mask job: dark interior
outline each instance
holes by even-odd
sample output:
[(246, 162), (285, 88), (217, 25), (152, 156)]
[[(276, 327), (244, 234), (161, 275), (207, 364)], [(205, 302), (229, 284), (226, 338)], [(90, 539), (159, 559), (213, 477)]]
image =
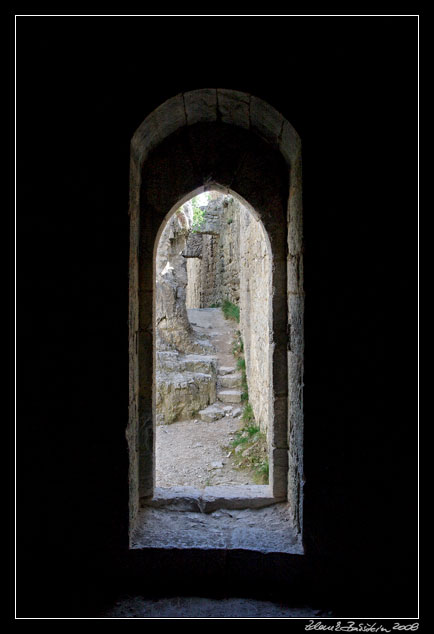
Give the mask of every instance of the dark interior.
[[(148, 595), (248, 596), (327, 606), (341, 616), (415, 617), (417, 610), (417, 97), (417, 18), (302, 18), (18, 17), (17, 53), (17, 616), (96, 616), (121, 593), (136, 592)], [(141, 551), (132, 568), (124, 540), (128, 519), (128, 456), (125, 432), (128, 416), (128, 212), (130, 139), (144, 118), (164, 101), (182, 91), (215, 86), (244, 91), (266, 100), (290, 121), (302, 139), (305, 254), (304, 525), (305, 559), (297, 566), (285, 555), (210, 551)]]

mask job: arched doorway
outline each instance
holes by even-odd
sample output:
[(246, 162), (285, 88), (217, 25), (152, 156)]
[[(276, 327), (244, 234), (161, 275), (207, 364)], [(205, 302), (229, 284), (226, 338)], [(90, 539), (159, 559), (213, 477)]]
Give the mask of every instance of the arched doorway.
[(130, 267), (129, 349), (130, 353), (130, 407), (127, 434), (130, 451), (130, 527), (134, 526), (141, 500), (153, 495), (155, 465), (153, 400), (155, 396), (153, 362), (154, 347), (153, 312), (155, 299), (154, 278), (155, 245), (165, 219), (193, 194), (212, 188), (235, 192), (259, 217), (269, 238), (273, 268), (272, 307), (273, 354), (272, 379), (273, 422), (270, 435), (270, 485), (274, 498), (287, 500), (290, 514), (297, 531), (302, 532), (303, 436), (302, 378), (303, 374), (303, 315), (301, 165), (300, 141), (292, 127), (278, 112), (261, 100), (237, 91), (206, 89), (178, 95), (166, 102), (146, 118), (133, 137), (131, 147), (130, 222), (131, 226)]
[(212, 486), (214, 495), (225, 496), (226, 488), (216, 491), (216, 487), (240, 487), (238, 503), (248, 506), (255, 493), (274, 500), (269, 484), (269, 436), (274, 423), (272, 367), (273, 351), (271, 250), (268, 238), (258, 216), (242, 203), (234, 192), (227, 193), (210, 190), (193, 198), (176, 210), (166, 223), (156, 247), (155, 269), (156, 281), (154, 325), (156, 390), (154, 435), (156, 472), (154, 498), (159, 495), (158, 489), (177, 487), (177, 496), (181, 495), (180, 487), (195, 487), (207, 496)]

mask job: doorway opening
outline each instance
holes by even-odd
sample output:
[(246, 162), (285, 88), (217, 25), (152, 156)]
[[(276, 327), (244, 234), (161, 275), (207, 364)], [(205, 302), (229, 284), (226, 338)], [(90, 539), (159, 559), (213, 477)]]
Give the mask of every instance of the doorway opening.
[[(132, 138), (130, 181), (129, 353), (130, 385), (129, 418), (126, 434), (129, 448), (129, 531), (131, 547), (198, 548), (244, 548), (266, 552), (300, 552), (303, 527), (303, 313), (304, 309), (300, 139), (290, 123), (270, 105), (252, 95), (225, 89), (201, 89), (177, 95), (160, 106), (143, 121)], [(234, 486), (233, 496), (229, 486), (208, 486), (197, 491), (187, 485), (159, 487), (156, 470), (157, 403), (157, 306), (156, 270), (157, 248), (162, 234), (172, 216), (193, 197), (210, 191), (229, 196), (247, 208), (264, 232), (271, 265), (270, 316), (270, 369), (267, 441), (269, 470), (268, 484), (251, 485), (265, 488), (262, 494), (247, 495), (249, 485)], [(185, 274), (185, 300), (197, 301), (206, 287), (188, 286), (188, 270), (192, 280), (203, 264), (192, 244), (192, 252), (177, 253), (187, 262)], [(216, 513), (229, 510), (232, 515), (241, 512), (246, 531), (239, 533), (240, 523), (215, 527)], [(233, 322), (243, 340), (238, 346), (247, 347), (249, 327), (253, 334), (252, 311), (244, 311), (245, 321), (241, 329), (243, 312), (240, 308), (240, 324)], [(245, 355), (249, 402), (255, 391), (250, 374), (254, 365), (254, 355)], [(202, 310), (185, 305), (188, 328), (199, 337), (199, 322), (188, 318), (188, 311)], [(247, 297), (254, 298), (256, 277), (250, 277), (244, 288)], [(222, 386), (217, 382), (225, 375), (216, 368), (216, 397)], [(202, 244), (213, 244), (211, 231), (202, 235)], [(199, 402), (198, 414), (214, 404)], [(168, 318), (158, 326), (170, 333)], [(187, 353), (205, 355), (203, 337), (201, 350)], [(207, 528), (195, 532), (194, 526), (205, 523)], [(236, 308), (240, 306), (228, 297), (223, 298)], [(201, 514), (201, 518), (188, 516), (190, 511)], [(254, 411), (255, 420), (266, 416)], [(163, 517), (157, 515), (163, 507), (167, 512)], [(173, 493), (179, 486), (183, 490), (178, 496)], [(256, 374), (263, 374), (264, 361)], [(222, 308), (209, 305), (206, 309), (214, 310)], [(172, 345), (176, 343), (176, 334), (172, 333)], [(175, 508), (185, 513), (171, 513)], [(185, 524), (178, 526), (182, 515)]]
[[(216, 494), (215, 487), (251, 487), (248, 491), (239, 491), (239, 504), (250, 504), (249, 497), (255, 493), (266, 499), (275, 500), (267, 487), (254, 485), (268, 485), (270, 468), (269, 431), (273, 425), (272, 392), (272, 278), (270, 250), (262, 224), (234, 195), (211, 190), (190, 199), (175, 211), (162, 231), (156, 253), (156, 306), (155, 310), (156, 376), (155, 416), (156, 420), (156, 488), (193, 487), (207, 494), (210, 486)], [(220, 497), (226, 494), (221, 488)]]

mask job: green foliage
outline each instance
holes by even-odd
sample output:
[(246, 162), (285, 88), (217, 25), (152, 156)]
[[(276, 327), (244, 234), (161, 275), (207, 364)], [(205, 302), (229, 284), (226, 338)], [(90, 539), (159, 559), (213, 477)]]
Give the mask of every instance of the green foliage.
[(242, 385), (242, 389), (246, 392), (248, 392), (247, 378), (245, 370), (243, 368), (242, 373), (242, 379), (241, 383)]
[(233, 221), (233, 219), (231, 218), (227, 220), (227, 224), (231, 224)]
[(192, 227), (192, 232), (196, 232), (200, 229), (204, 222), (205, 210), (200, 208), (196, 198), (193, 198), (192, 201), (193, 214)]
[(254, 421), (254, 415), (252, 407), (250, 403), (248, 401), (244, 407), (242, 418), (242, 420), (243, 420), (250, 423)]
[(246, 444), (253, 439), (255, 439), (255, 437), (260, 431), (259, 427), (253, 425), (249, 425), (244, 427), (236, 432), (234, 438), (231, 442), (231, 446), (235, 447), (241, 444)]
[(268, 457), (267, 442), (265, 434), (261, 432), (259, 427), (251, 423), (247, 423), (243, 428), (236, 432), (235, 436), (230, 445), (233, 452), (234, 461), (238, 468), (243, 469), (249, 469), (253, 474), (255, 481), (259, 484), (267, 484), (269, 479), (269, 464)]
[[(192, 227), (191, 229), (193, 233), (199, 231), (203, 224), (205, 219), (205, 209), (200, 208), (198, 200), (198, 196), (191, 199), (193, 211)], [(210, 198), (209, 192), (207, 195), (207, 202), (209, 202)]]
[[(237, 360), (237, 367), (241, 372), (241, 382), (242, 390), (241, 399), (244, 404), (242, 419), (244, 422), (244, 427), (236, 432), (235, 436), (230, 445), (230, 447), (236, 466), (241, 469), (249, 469), (253, 474), (255, 482), (259, 484), (267, 484), (269, 480), (268, 446), (265, 434), (260, 431), (260, 427), (256, 425), (252, 406), (248, 400), (248, 387), (246, 371), (246, 363), (243, 354), (244, 348), (240, 330), (235, 333), (232, 351)], [(242, 448), (234, 450), (242, 444)], [(226, 306), (231, 305), (228, 301)]]
[(240, 310), (238, 306), (229, 301), (228, 299), (223, 300), (222, 309), (224, 315), (226, 319), (233, 319), (239, 323), (240, 319)]
[(258, 461), (254, 466), (254, 471), (258, 479), (259, 483), (268, 484), (269, 480), (269, 462), (267, 458), (263, 458), (263, 459)]

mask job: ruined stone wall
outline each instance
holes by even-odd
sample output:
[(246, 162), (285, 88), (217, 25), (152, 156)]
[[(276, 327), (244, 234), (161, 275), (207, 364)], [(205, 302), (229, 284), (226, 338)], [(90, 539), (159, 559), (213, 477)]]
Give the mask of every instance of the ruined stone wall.
[(264, 232), (262, 226), (246, 208), (240, 207), (240, 299), (240, 329), (244, 344), (249, 401), (252, 406), (256, 422), (264, 433), (268, 433), (272, 411), (272, 335), (271, 326), (272, 322), (271, 307), (271, 260)]
[[(201, 238), (200, 263), (187, 263), (188, 282), (187, 291), (187, 308), (206, 308), (221, 304), (225, 298), (236, 304), (239, 304), (239, 255), (240, 217), (239, 213), (240, 205), (232, 196), (226, 196), (213, 192), (212, 197), (206, 208), (205, 221), (191, 240), (192, 247), (184, 252), (189, 259), (194, 253), (194, 242)], [(196, 303), (200, 294), (200, 304)]]
[[(186, 304), (187, 300), (187, 268), (196, 266), (190, 263), (198, 262), (197, 258), (185, 258), (184, 253), (188, 250), (187, 241), (190, 234), (192, 217), (188, 205), (174, 213), (161, 234), (157, 250), (156, 265), (156, 390), (155, 404), (157, 424), (174, 422), (191, 418), (199, 410), (214, 402), (216, 397), (216, 369), (214, 360), (208, 355), (214, 351), (208, 341), (201, 340), (195, 335), (188, 319)], [(190, 291), (200, 292), (200, 285), (190, 286)], [(193, 253), (200, 244), (190, 245)]]
[(218, 235), (208, 234), (203, 234), (202, 256), (200, 274), (200, 308), (207, 308), (217, 304), (220, 300), (220, 295), (217, 275), (218, 273), (218, 260), (217, 256), (218, 250)]
[[(252, 406), (256, 421), (263, 431), (267, 433), (271, 415), (272, 389), (271, 345), (272, 341), (271, 322), (271, 262), (266, 239), (261, 223), (232, 195), (212, 197), (206, 208), (205, 222), (198, 232), (202, 236), (201, 259), (194, 264), (188, 263), (188, 285), (187, 289), (188, 307), (203, 308), (222, 304), (223, 300), (227, 299), (240, 307), (240, 329), (244, 344), (249, 395), (249, 401)], [(200, 296), (200, 304), (196, 303)]]
[(156, 312), (157, 346), (160, 350), (185, 349), (190, 346), (192, 331), (188, 320), (185, 303), (187, 283), (187, 276), (186, 259), (181, 255), (185, 247), (191, 221), (187, 214), (183, 212), (178, 212), (171, 217), (163, 231), (158, 245), (156, 261)]
[(187, 272), (187, 276), (188, 282), (186, 292), (186, 308), (189, 309), (201, 308), (201, 258), (192, 258), (186, 258)]
[(221, 202), (220, 229), (218, 248), (218, 252), (217, 277), (216, 281), (219, 289), (219, 303), (226, 299), (238, 305), (240, 298), (240, 213), (241, 205), (233, 196), (225, 196)]

